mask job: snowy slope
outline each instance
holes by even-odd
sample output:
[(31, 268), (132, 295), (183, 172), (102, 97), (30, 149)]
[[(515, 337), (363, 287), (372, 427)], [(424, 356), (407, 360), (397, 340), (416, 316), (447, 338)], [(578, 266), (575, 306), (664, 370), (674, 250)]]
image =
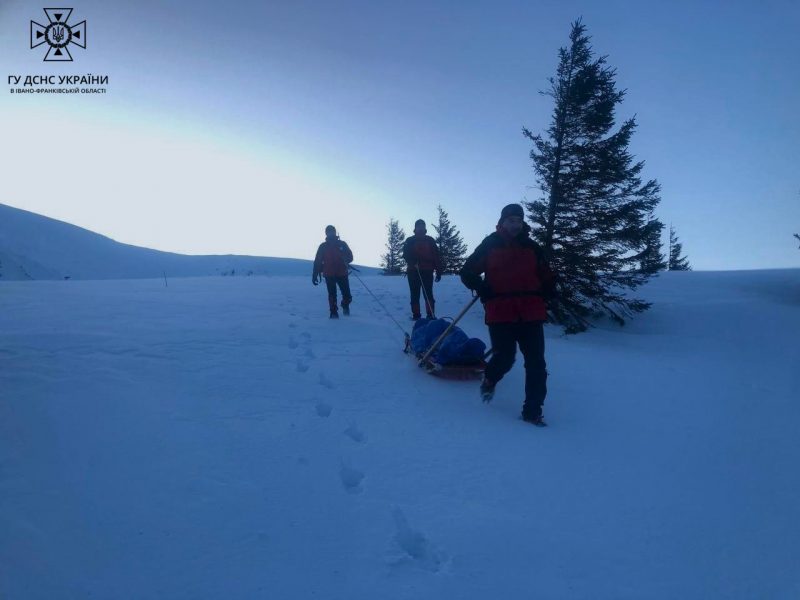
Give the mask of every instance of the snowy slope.
[(38, 262), (26, 257), (19, 256), (12, 252), (4, 249), (0, 246), (0, 281), (13, 281), (37, 279), (62, 279), (63, 277), (57, 271), (39, 264)]
[(229, 255), (191, 256), (165, 252), (123, 244), (106, 237), (73, 225), (9, 206), (0, 204), (0, 280), (41, 279), (114, 279), (137, 278), (174, 277), (222, 275), (311, 275), (311, 263), (307, 260)]
[[(540, 430), (518, 421), (523, 374), (519, 361), (488, 406), (479, 402), (475, 382), (447, 382), (425, 375), (400, 351), (402, 334), (355, 279), (352, 318), (327, 320), (325, 293), (304, 278), (221, 278), (109, 281), (11, 282), (0, 286), (0, 597), (5, 599), (104, 598), (480, 599), (495, 598), (780, 598), (800, 598), (800, 445), (797, 434), (800, 391), (800, 270), (666, 274), (643, 289), (655, 308), (623, 329), (609, 325), (569, 339), (548, 327), (549, 398), (544, 410), (552, 426)], [(363, 277), (398, 321), (407, 315), (405, 279)], [(453, 277), (436, 287), (441, 315), (454, 315), (469, 298)], [(464, 322), (466, 331), (486, 338), (480, 306)]]

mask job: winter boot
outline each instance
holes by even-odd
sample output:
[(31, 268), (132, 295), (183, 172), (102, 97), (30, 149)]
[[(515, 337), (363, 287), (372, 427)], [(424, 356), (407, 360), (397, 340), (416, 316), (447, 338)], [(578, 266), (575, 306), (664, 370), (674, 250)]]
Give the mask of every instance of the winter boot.
[(342, 305), (342, 311), (344, 316), (350, 316), (350, 312), (349, 305)]
[(541, 406), (533, 406), (526, 402), (523, 405), (522, 411), (520, 417), (524, 421), (539, 427), (543, 427), (547, 425), (543, 419), (542, 408)]
[(485, 377), (484, 378), (481, 383), (480, 388), (480, 394), (483, 402), (488, 403), (493, 399), (496, 384), (490, 381)]
[(330, 311), (330, 319), (339, 319), (338, 311), (334, 309)]
[(420, 306), (419, 303), (412, 303), (411, 305), (412, 311), (412, 315), (411, 319), (415, 321), (421, 318)]
[(543, 415), (533, 416), (535, 415), (527, 415), (523, 412), (519, 418), (524, 421), (538, 427), (546, 427), (547, 425), (543, 418)]

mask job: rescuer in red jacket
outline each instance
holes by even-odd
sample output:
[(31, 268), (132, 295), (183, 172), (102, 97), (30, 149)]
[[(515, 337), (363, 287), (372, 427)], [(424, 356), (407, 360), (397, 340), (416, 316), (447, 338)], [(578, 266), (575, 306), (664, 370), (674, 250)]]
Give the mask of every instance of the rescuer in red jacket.
[(426, 305), (426, 317), (433, 317), (435, 313), (434, 309), (435, 301), (433, 294), (434, 270), (436, 283), (441, 280), (441, 262), (439, 250), (434, 239), (427, 235), (425, 220), (420, 219), (415, 222), (414, 235), (406, 239), (403, 246), (403, 257), (407, 265), (407, 277), (409, 285), (412, 314), (412, 320), (420, 319), (420, 290), (422, 289)]
[(330, 318), (339, 319), (337, 307), (337, 284), (343, 297), (341, 304), (344, 315), (349, 316), (350, 312), (349, 307), (352, 300), (348, 275), (348, 266), (353, 260), (353, 255), (347, 244), (338, 237), (334, 226), (328, 225), (325, 230), (326, 240), (319, 247), (316, 254), (313, 267), (312, 282), (316, 287), (320, 280), (320, 275), (324, 276), (327, 287), (330, 312)]
[(546, 394), (547, 371), (544, 355), (544, 340), (543, 325), (546, 318), (546, 300), (555, 293), (554, 276), (544, 258), (540, 247), (528, 237), (529, 228), (524, 222), (524, 214), (521, 204), (510, 204), (503, 208), (495, 233), (487, 236), (466, 261), (460, 274), (463, 284), (478, 293), (485, 308), (485, 321), (488, 326), (493, 353), (487, 365), (481, 387), (483, 401), (488, 402), (493, 398), (495, 386), (512, 367), (518, 344), (525, 361), (525, 397), (521, 418), (538, 426), (545, 426), (542, 409)]

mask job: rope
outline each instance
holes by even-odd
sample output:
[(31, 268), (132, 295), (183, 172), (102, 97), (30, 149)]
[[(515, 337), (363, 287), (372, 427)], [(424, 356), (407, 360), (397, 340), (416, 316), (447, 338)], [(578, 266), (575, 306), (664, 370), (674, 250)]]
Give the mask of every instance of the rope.
[(406, 331), (399, 323), (391, 314), (385, 306), (369, 288), (354, 270), (352, 270), (353, 275), (357, 278), (368, 292), (383, 309), (389, 318), (394, 322), (404, 335), (406, 338), (410, 337)]
[(426, 304), (426, 313), (428, 308), (435, 319), (435, 313), (433, 304), (431, 303), (424, 285), (419, 267), (420, 266), (416, 265), (416, 270), (418, 274), (422, 291)]

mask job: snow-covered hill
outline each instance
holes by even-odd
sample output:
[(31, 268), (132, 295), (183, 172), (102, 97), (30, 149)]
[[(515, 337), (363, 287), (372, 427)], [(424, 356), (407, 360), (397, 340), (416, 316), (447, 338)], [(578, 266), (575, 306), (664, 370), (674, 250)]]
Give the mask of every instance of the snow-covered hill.
[(37, 279), (116, 279), (139, 278), (180, 277), (223, 275), (311, 275), (311, 264), (309, 260), (229, 255), (193, 256), (164, 252), (123, 244), (101, 235), (73, 225), (23, 210), (0, 204), (0, 281)]
[[(481, 404), (475, 382), (442, 381), (423, 373), (400, 351), (403, 334), (355, 279), (353, 317), (329, 321), (325, 293), (303, 277), (227, 278), (107, 281), (8, 282), (0, 290), (0, 597), (10, 600), (101, 598), (460, 599), (792, 599), (800, 597), (800, 445), (796, 427), (800, 417), (800, 270), (726, 273), (668, 273), (642, 289), (655, 307), (622, 329), (609, 325), (567, 339), (548, 327), (549, 396), (544, 409), (551, 427), (540, 430), (517, 420), (522, 398), (521, 360), (499, 387), (493, 404)], [(407, 324), (406, 282), (403, 278), (362, 277), (402, 326)], [(447, 278), (436, 287), (441, 315), (454, 315), (469, 299), (455, 278)], [(479, 305), (463, 321), (466, 331), (487, 339)]]

